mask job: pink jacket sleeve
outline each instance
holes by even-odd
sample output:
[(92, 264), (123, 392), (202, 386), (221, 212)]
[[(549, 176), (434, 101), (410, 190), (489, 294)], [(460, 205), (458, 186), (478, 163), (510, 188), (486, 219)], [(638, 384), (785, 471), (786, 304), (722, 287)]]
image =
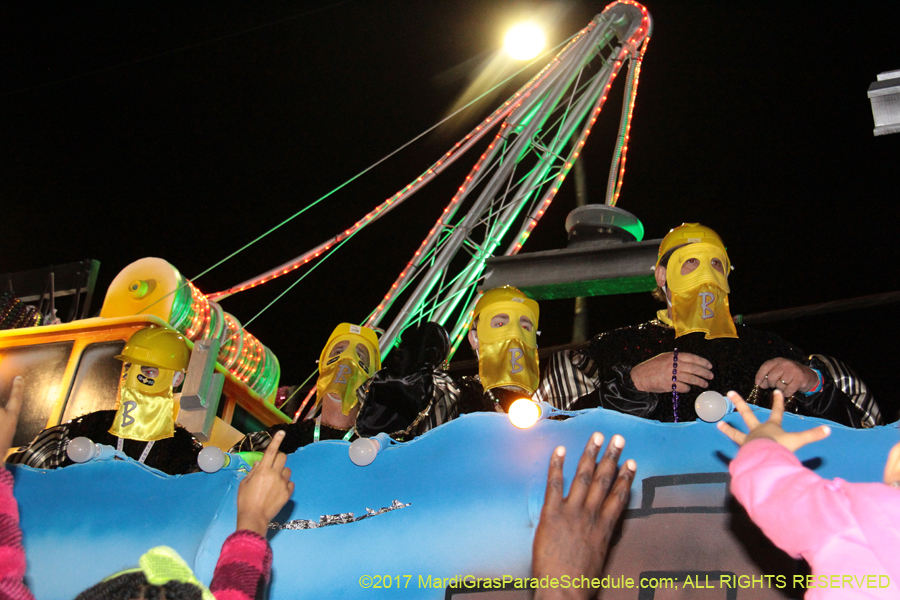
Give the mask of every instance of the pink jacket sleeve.
[(760, 439), (743, 446), (729, 468), (732, 476), (731, 489), (733, 494), (745, 508), (754, 522), (773, 543), (795, 558), (814, 553), (836, 535), (853, 523), (849, 500), (841, 488), (846, 482), (825, 480), (803, 466), (792, 452), (772, 440)]
[(228, 537), (223, 544), (210, 586), (210, 590), (217, 600), (250, 600), (267, 597), (266, 590), (270, 578), (272, 559), (272, 552), (265, 538), (249, 530), (239, 530)]
[(13, 495), (13, 477), (5, 467), (0, 466), (0, 600), (34, 600), (33, 596), (23, 582), (26, 564), (21, 531), (19, 527), (19, 515), (17, 503)]

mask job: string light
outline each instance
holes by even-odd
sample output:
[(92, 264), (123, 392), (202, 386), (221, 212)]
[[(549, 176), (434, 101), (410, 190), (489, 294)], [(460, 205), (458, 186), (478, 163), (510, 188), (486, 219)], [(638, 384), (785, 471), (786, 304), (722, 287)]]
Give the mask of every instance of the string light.
[[(466, 183), (472, 180), (474, 174), (482, 168), (483, 164), (497, 144), (505, 140), (509, 123), (503, 122), (497, 135), (477, 162), (442, 213), (416, 252), (378, 305), (376, 309), (366, 322), (367, 327), (377, 324), (391, 304), (396, 291), (402, 288), (407, 278), (411, 275), (410, 270), (419, 264), (422, 256), (434, 240), (446, 227), (450, 227), (449, 222), (468, 188)], [(584, 36), (596, 26), (593, 22), (575, 36), (552, 61), (530, 81), (505, 102), (501, 110), (506, 109), (503, 116), (510, 113), (516, 108), (536, 90)], [(494, 115), (500, 119), (499, 110)]]
[(498, 109), (467, 135), (422, 175), (379, 205), (348, 229), (300, 256), (269, 271), (226, 290), (207, 295), (210, 300), (217, 301), (232, 295), (263, 284), (294, 270), (316, 258), (336, 244), (342, 241), (401, 203), (428, 183), (472, 147), (499, 122), (513, 112), (530, 93), (522, 94), (526, 87), (540, 85), (552, 69), (546, 67), (521, 90), (514, 95), (517, 101), (507, 101)]
[[(611, 205), (615, 204), (620, 192), (625, 170), (625, 154), (627, 150), (627, 143), (636, 95), (637, 85), (641, 62), (649, 41), (649, 36), (645, 36), (644, 32), (649, 30), (649, 15), (646, 8), (635, 2), (624, 2), (640, 9), (642, 14), (641, 25), (632, 37), (628, 39), (613, 66), (609, 81), (604, 88), (607, 93), (623, 64), (629, 48), (636, 48), (640, 43), (641, 47), (639, 55), (636, 59), (633, 85), (629, 100), (629, 106), (616, 192)], [(595, 123), (607, 98), (606, 92), (604, 93), (593, 110), (589, 122), (589, 126), (584, 129), (577, 142), (571, 158), (567, 161), (558, 177), (559, 183), (553, 187), (538, 208), (531, 216), (528, 224), (517, 242), (507, 254), (511, 255), (518, 253), (557, 193), (562, 182), (580, 153), (577, 150), (583, 147), (591, 131), (590, 125)]]
[(173, 302), (170, 324), (192, 341), (203, 339), (219, 339), (221, 344), (217, 360), (233, 375), (264, 399), (269, 398), (277, 389), (280, 376), (280, 366), (275, 355), (254, 336), (245, 330), (234, 316), (222, 310), (220, 306), (203, 295), (189, 280), (186, 285), (180, 286)]

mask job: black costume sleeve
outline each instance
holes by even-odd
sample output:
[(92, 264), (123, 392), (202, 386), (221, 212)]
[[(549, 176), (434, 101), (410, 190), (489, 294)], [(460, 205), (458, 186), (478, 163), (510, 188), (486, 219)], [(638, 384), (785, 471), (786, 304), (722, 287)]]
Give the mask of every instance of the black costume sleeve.
[[(813, 394), (797, 393), (787, 407), (801, 414), (823, 418), (852, 427), (868, 427), (883, 423), (878, 407), (865, 385), (851, 369), (836, 359), (819, 355), (810, 356), (773, 333), (738, 326), (738, 338), (705, 339), (702, 333), (694, 333), (675, 338), (674, 330), (655, 322), (615, 330), (596, 336), (583, 351), (572, 352), (560, 358), (570, 358), (561, 367), (551, 360), (549, 372), (545, 374), (542, 386), (563, 391), (562, 397), (550, 402), (557, 407), (574, 409), (602, 407), (633, 415), (667, 422), (695, 420), (694, 401), (703, 389), (695, 386), (688, 392), (681, 394), (677, 409), (671, 395), (642, 392), (636, 389), (630, 375), (633, 367), (655, 356), (676, 349), (701, 356), (713, 363), (714, 379), (710, 380), (708, 388), (723, 394), (733, 390), (765, 407), (771, 407), (771, 390), (755, 390), (755, 376), (762, 364), (774, 358), (785, 358), (818, 370), (823, 374), (823, 389)], [(582, 378), (589, 375), (579, 364), (588, 365), (594, 370), (589, 378), (595, 389), (574, 399), (566, 396), (569, 390), (576, 390), (581, 383), (569, 373), (579, 371)]]
[(659, 395), (651, 392), (643, 392), (636, 389), (630, 375), (632, 365), (614, 364), (604, 374), (603, 378), (599, 380), (594, 391), (578, 399), (571, 406), (571, 410), (579, 410), (585, 408), (601, 407), (643, 418), (650, 418), (655, 412), (659, 404)]
[(400, 344), (386, 360), (382, 368), (369, 380), (356, 423), (357, 430), (361, 436), (370, 437), (382, 432), (387, 433), (393, 438), (406, 441), (459, 416), (458, 400), (460, 393), (452, 379), (440, 370), (449, 352), (449, 335), (443, 327), (436, 323), (427, 322), (415, 329), (406, 331)]

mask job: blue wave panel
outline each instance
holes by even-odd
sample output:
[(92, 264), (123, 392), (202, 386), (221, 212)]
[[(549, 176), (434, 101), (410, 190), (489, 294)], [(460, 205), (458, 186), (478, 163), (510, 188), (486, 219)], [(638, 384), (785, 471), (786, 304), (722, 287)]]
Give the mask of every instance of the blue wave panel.
[(160, 545), (172, 546), (190, 565), (200, 549), (210, 525), (216, 521), (221, 507), (235, 505), (239, 475), (234, 471), (222, 471), (214, 475), (168, 476), (146, 468), (134, 461), (105, 461), (72, 466), (54, 471), (44, 471), (21, 467), (12, 468), (16, 481), (14, 492), (19, 505), (27, 560), (26, 582), (39, 600), (70, 600), (78, 593), (114, 573), (137, 566), (139, 557), (150, 548)]
[[(287, 600), (298, 596), (364, 598), (444, 598), (444, 587), (420, 587), (432, 580), (456, 577), (529, 576), (532, 539), (542, 505), (550, 453), (558, 444), (568, 447), (565, 475), (569, 484), (583, 448), (591, 432), (620, 433), (627, 439), (623, 459), (634, 458), (639, 464), (620, 547), (648, 563), (633, 567), (641, 571), (661, 569), (640, 548), (653, 548), (654, 538), (630, 536), (646, 513), (679, 511), (681, 506), (711, 506), (720, 513), (730, 510), (723, 504), (724, 472), (738, 448), (710, 423), (662, 424), (596, 408), (564, 421), (541, 421), (529, 430), (517, 430), (503, 414), (469, 414), (406, 444), (387, 447), (368, 468), (350, 463), (347, 442), (320, 442), (296, 452), (287, 459), (296, 487), (292, 500), (275, 520), (279, 522), (352, 512), (357, 517), (397, 502), (410, 505), (354, 522), (313, 529), (277, 531), (270, 536), (275, 558), (270, 598)], [(22, 506), (30, 584), (39, 600), (67, 599), (112, 572), (135, 565), (140, 554), (154, 545), (169, 544), (186, 558), (202, 581), (210, 582), (221, 543), (234, 530), (236, 486), (241, 474), (234, 471), (173, 477), (152, 474), (132, 463), (115, 461), (46, 472), (18, 469), (16, 494)], [(899, 439), (895, 426), (853, 431), (832, 423), (832, 436), (797, 453), (824, 477), (841, 477), (850, 481), (879, 481), (888, 450)], [(655, 501), (648, 483), (698, 473), (719, 482), (686, 487), (656, 488)], [(374, 590), (359, 585), (366, 576), (392, 577), (392, 590)], [(825, 421), (785, 415), (786, 430), (808, 429)], [(731, 536), (725, 528), (708, 535)], [(737, 414), (726, 417), (732, 424), (741, 421)], [(723, 565), (698, 565), (712, 570)]]

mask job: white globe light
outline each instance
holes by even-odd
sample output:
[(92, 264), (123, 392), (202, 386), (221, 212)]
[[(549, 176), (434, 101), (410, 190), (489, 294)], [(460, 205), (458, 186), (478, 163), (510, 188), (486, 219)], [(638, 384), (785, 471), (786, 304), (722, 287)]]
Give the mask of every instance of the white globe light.
[(358, 466), (367, 466), (374, 461), (380, 449), (380, 443), (373, 438), (359, 438), (350, 444), (349, 452), (349, 456), (352, 462)]
[(699, 418), (707, 422), (716, 422), (720, 420), (727, 414), (734, 410), (733, 403), (726, 397), (715, 391), (709, 390), (700, 394), (695, 401), (695, 410)]
[(200, 469), (208, 473), (214, 473), (222, 469), (226, 462), (226, 457), (224, 452), (220, 449), (210, 445), (199, 452), (197, 460)]
[(74, 463), (84, 463), (94, 458), (100, 454), (100, 449), (87, 437), (80, 436), (70, 440), (66, 448), (67, 455)]
[(522, 429), (528, 428), (534, 425), (541, 417), (541, 408), (539, 404), (527, 398), (523, 398), (513, 402), (509, 409), (509, 418), (511, 423), (516, 427)]
[(504, 48), (509, 55), (518, 60), (529, 60), (537, 56), (543, 49), (546, 42), (542, 29), (533, 23), (522, 23), (514, 27), (508, 31), (504, 39)]

